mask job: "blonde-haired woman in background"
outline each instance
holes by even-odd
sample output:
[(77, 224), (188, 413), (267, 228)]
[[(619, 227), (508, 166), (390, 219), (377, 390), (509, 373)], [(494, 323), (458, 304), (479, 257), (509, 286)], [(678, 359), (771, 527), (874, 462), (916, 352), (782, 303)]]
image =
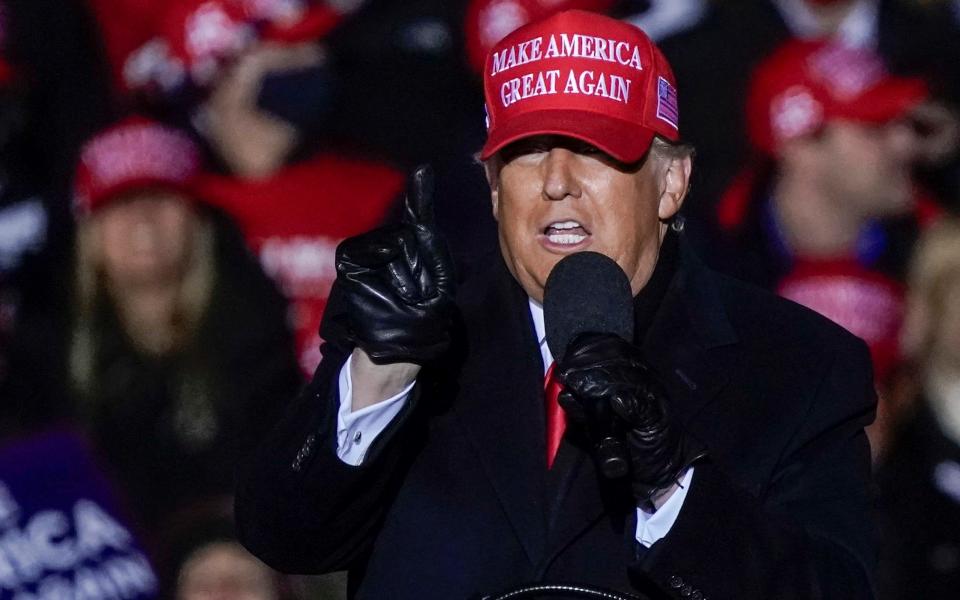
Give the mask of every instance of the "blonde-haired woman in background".
[(882, 599), (952, 597), (960, 587), (960, 218), (944, 218), (921, 238), (911, 265), (902, 348), (914, 386), (904, 396), (888, 398), (896, 428), (886, 457), (878, 471), (883, 537), (878, 595)]
[(202, 201), (196, 186), (201, 167), (201, 153), (187, 134), (141, 117), (132, 117), (98, 134), (84, 147), (76, 177), (75, 208), (77, 223), (73, 310), (66, 366), (76, 414), (88, 431), (149, 539), (156, 536), (177, 513), (205, 501), (229, 503), (235, 466), (267, 430), (301, 382), (286, 321), (286, 305), (223, 215)]

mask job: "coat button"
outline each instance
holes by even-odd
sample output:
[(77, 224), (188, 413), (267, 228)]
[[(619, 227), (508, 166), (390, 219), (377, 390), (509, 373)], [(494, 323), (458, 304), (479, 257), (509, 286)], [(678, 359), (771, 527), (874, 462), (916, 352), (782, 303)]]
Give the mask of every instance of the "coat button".
[(668, 582), (669, 586), (673, 589), (680, 589), (683, 585), (683, 580), (678, 576), (674, 575), (669, 578)]
[(684, 584), (680, 590), (680, 595), (684, 597), (688, 597), (692, 594), (693, 590), (692, 586), (689, 584)]
[(704, 600), (704, 597), (701, 591), (695, 589), (691, 595), (691, 600)]

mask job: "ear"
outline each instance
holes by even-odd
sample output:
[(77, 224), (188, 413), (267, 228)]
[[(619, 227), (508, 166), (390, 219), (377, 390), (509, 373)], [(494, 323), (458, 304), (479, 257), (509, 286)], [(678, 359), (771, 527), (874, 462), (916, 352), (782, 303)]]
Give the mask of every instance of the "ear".
[(689, 189), (689, 183), (692, 170), (692, 160), (690, 156), (668, 158), (664, 159), (664, 164), (662, 168), (661, 181), (662, 185), (658, 208), (658, 218), (662, 221), (666, 221), (676, 215), (680, 209)]
[(492, 213), (495, 220), (499, 221), (498, 215), (499, 211), (499, 172), (500, 168), (499, 155), (495, 155), (483, 163), (484, 170), (491, 193), (491, 199)]

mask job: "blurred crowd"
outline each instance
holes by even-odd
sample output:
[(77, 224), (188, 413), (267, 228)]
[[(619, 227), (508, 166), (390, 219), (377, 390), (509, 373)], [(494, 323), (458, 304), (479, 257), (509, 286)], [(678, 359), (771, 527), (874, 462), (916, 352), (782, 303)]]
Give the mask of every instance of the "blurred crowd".
[(483, 173), (473, 157), (486, 136), (480, 74), (486, 50), (519, 25), (563, 9), (602, 11), (640, 26), (661, 46), (677, 74), (681, 133), (697, 149), (692, 194), (684, 206), (686, 233), (710, 265), (816, 310), (867, 341), (872, 355), (880, 406), (870, 435), (877, 475), (881, 599), (953, 597), (960, 588), (960, 140), (960, 1), (939, 0), (0, 0), (0, 597), (21, 600), (68, 598), (290, 599), (344, 597), (342, 580), (282, 577), (245, 552), (232, 535), (231, 494), (235, 470), (319, 363), (319, 323), (335, 273), (333, 255), (339, 241), (395, 218), (409, 169), (430, 162), (437, 172), (437, 216), (463, 278), (496, 255), (496, 232)]

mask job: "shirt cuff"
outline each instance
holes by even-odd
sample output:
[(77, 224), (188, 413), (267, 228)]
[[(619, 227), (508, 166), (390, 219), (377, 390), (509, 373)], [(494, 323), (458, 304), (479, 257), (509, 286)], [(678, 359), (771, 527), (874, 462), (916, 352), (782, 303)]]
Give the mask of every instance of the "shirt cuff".
[(641, 508), (637, 508), (637, 518), (636, 539), (642, 546), (649, 547), (667, 535), (678, 517), (692, 480), (694, 468), (690, 467), (680, 481), (678, 489), (672, 495), (660, 508), (653, 512), (648, 512)]
[(398, 414), (404, 406), (416, 382), (412, 382), (397, 394), (380, 402), (356, 411), (352, 411), (352, 382), (350, 371), (352, 356), (347, 359), (340, 371), (339, 378), (339, 405), (337, 423), (337, 455), (343, 462), (355, 466), (361, 465), (369, 447)]

